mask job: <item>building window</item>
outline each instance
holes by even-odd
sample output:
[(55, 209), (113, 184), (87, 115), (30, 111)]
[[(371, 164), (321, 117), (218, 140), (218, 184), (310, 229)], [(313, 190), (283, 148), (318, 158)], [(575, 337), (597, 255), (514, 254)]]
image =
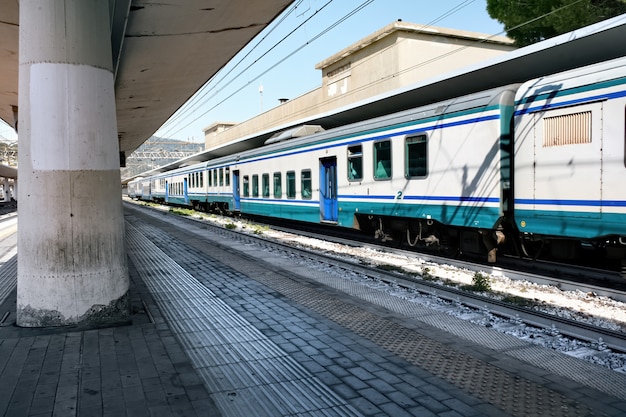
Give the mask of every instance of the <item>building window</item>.
[(384, 141), (374, 143), (374, 178), (377, 180), (384, 180), (392, 178), (391, 144), (391, 140), (386, 140)]
[(311, 171), (309, 170), (303, 170), (301, 173), (301, 195), (303, 199), (311, 199), (312, 197), (312, 188)]
[(405, 143), (405, 178), (426, 177), (428, 173), (427, 148), (427, 139), (426, 135), (418, 135), (416, 136), (411, 136), (406, 138)]
[(286, 173), (286, 192), (287, 198), (291, 198), (292, 199), (296, 197), (296, 176), (295, 171), (290, 171)]

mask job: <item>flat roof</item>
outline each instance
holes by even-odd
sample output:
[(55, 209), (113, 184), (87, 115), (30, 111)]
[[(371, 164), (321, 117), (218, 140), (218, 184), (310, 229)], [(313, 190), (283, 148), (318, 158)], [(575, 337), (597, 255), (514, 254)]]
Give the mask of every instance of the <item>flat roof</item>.
[(460, 39), (476, 42), (497, 44), (505, 46), (514, 46), (514, 41), (510, 38), (503, 36), (491, 35), (468, 31), (404, 22), (399, 20), (391, 23), (325, 59), (319, 63), (315, 65), (315, 69), (323, 69), (348, 56), (352, 55), (358, 51), (396, 32), (406, 32)]

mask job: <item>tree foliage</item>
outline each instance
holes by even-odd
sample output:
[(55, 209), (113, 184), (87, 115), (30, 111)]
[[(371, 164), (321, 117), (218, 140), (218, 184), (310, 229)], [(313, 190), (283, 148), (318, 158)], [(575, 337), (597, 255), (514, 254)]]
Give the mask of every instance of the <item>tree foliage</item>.
[(568, 32), (621, 14), (626, 13), (626, 0), (487, 0), (487, 10), (490, 16), (503, 24), (509, 38), (513, 38), (518, 46), (524, 46)]

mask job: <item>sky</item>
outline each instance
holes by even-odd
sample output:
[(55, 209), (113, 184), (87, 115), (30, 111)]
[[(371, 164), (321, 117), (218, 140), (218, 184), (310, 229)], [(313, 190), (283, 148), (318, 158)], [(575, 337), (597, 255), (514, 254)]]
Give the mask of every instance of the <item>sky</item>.
[[(486, 0), (297, 0), (285, 11), (203, 87), (154, 134), (158, 136), (196, 142), (204, 142), (203, 129), (215, 122), (242, 122), (277, 106), (281, 98), (293, 99), (321, 86), (322, 78), (321, 70), (316, 70), (315, 65), (339, 51), (398, 19), (411, 23), (471, 31), (489, 35), (504, 35), (503, 26), (498, 21), (491, 19), (486, 10)], [(16, 138), (13, 129), (0, 123), (0, 136), (10, 139)]]

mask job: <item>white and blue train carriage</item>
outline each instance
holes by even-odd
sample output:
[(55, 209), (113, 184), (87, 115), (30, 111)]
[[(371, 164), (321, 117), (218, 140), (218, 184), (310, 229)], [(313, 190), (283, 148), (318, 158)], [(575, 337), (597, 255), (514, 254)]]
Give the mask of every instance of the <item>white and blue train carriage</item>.
[[(511, 121), (516, 86), (507, 86), (319, 133), (303, 138), (290, 140), (241, 153), (229, 168), (235, 175), (234, 184), (241, 178), (242, 188), (234, 187), (238, 209), (244, 213), (312, 222), (321, 222), (370, 231), (383, 240), (406, 240), (413, 244), (428, 245), (441, 240), (454, 240), (454, 247), (464, 240), (467, 249), (480, 250), (481, 231), (497, 229), (505, 214), (510, 182)], [(216, 160), (208, 164), (223, 164), (225, 160)]]
[(151, 200), (170, 204), (311, 222), (361, 229), (374, 234), (384, 241), (407, 241), (414, 246), (445, 242), (454, 248), (477, 252), (483, 251), (484, 232), (498, 229), (506, 214), (510, 188), (511, 124), (516, 84), (466, 96), (346, 126), (300, 138), (289, 139), (233, 155), (159, 174), (150, 178)]
[(577, 257), (581, 239), (623, 258), (626, 244), (626, 59), (622, 58), (526, 82), (518, 89), (515, 107), (515, 146), (514, 177), (515, 223), (528, 242), (540, 242), (533, 251), (549, 242), (552, 254), (561, 257)]

